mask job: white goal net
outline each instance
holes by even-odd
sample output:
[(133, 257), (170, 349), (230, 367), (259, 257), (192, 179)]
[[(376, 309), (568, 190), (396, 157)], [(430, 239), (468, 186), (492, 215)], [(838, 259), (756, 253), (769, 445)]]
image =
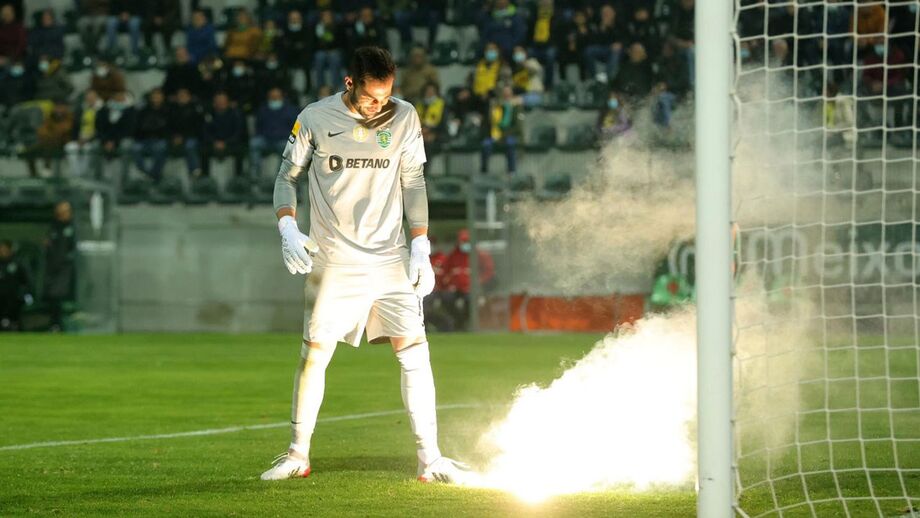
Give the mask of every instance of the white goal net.
[(920, 516), (920, 280), (918, 136), (918, 1), (797, 1), (735, 0), (734, 56), (733, 217), (737, 225), (734, 318), (734, 468), (736, 511), (741, 516), (887, 517)]

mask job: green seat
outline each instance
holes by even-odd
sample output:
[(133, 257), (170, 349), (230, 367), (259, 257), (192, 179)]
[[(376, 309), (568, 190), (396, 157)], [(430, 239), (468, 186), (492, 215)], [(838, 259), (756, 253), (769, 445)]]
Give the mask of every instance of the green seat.
[(192, 180), (189, 194), (185, 201), (191, 204), (204, 204), (219, 201), (220, 194), (217, 182), (212, 177), (199, 177)]
[(546, 152), (555, 147), (557, 143), (557, 131), (555, 126), (545, 125), (533, 127), (530, 131), (527, 139), (524, 144), (524, 149), (530, 152)]
[(570, 175), (566, 173), (559, 173), (546, 178), (543, 187), (538, 193), (538, 197), (544, 200), (557, 200), (566, 196), (572, 190), (572, 179)]
[(609, 88), (607, 84), (599, 81), (590, 81), (585, 86), (578, 104), (581, 109), (592, 110), (603, 108), (609, 96)]
[(253, 184), (248, 177), (233, 177), (228, 183), (224, 192), (220, 197), (221, 203), (234, 204), (252, 203), (253, 199)]
[(130, 205), (140, 203), (149, 202), (151, 197), (151, 191), (152, 187), (151, 183), (147, 178), (141, 179), (130, 179), (125, 182), (122, 187), (122, 191), (118, 199), (119, 204)]
[(590, 124), (580, 124), (567, 128), (565, 141), (558, 147), (564, 151), (584, 151), (594, 149), (597, 144), (597, 135), (594, 126)]
[(532, 192), (536, 189), (536, 184), (534, 176), (526, 173), (518, 173), (511, 177), (509, 184), (509, 189), (514, 193), (521, 193)]
[(459, 62), (460, 58), (459, 46), (456, 41), (441, 41), (435, 43), (432, 50), (431, 63), (436, 66), (448, 66)]
[(467, 182), (463, 179), (455, 177), (443, 177), (435, 179), (433, 178), (429, 179), (428, 186), (429, 196), (432, 201), (439, 202), (465, 202), (468, 186)]
[(556, 111), (569, 109), (571, 107), (576, 106), (576, 89), (574, 85), (568, 83), (560, 82), (555, 85), (553, 89), (545, 94), (543, 98), (543, 109)]

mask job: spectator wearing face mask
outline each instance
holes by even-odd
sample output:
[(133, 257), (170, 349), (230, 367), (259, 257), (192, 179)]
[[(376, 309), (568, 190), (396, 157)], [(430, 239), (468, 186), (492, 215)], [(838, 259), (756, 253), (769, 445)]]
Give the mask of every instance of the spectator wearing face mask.
[(516, 171), (516, 146), (521, 134), (521, 125), (522, 116), (520, 99), (514, 96), (512, 88), (508, 86), (503, 86), (499, 98), (493, 100), (490, 107), (486, 126), (489, 134), (482, 141), (481, 170), (483, 174), (489, 173), (489, 163), (495, 142), (500, 142), (504, 144), (506, 157), (507, 169), (508, 173), (513, 175)]
[(310, 66), (312, 58), (311, 54), (312, 50), (310, 33), (304, 25), (302, 14), (297, 10), (293, 10), (288, 13), (286, 23), (283, 29), (284, 35), (277, 41), (276, 49), (280, 65), (288, 70), (303, 70), (307, 80), (307, 89), (310, 90)]
[(268, 19), (264, 21), (262, 29), (261, 37), (256, 55), (256, 58), (263, 59), (268, 55), (276, 51), (281, 34), (274, 19)]
[(242, 112), (247, 114), (252, 112), (257, 102), (256, 95), (257, 89), (256, 78), (250, 66), (244, 60), (234, 60), (226, 72), (223, 78), (223, 88), (229, 96), (232, 103), (239, 108)]
[(96, 135), (96, 118), (103, 105), (102, 101), (94, 90), (88, 89), (84, 93), (82, 102), (78, 106), (74, 119), (73, 131), (70, 142), (65, 145), (65, 150), (71, 174), (75, 176), (84, 176), (88, 173), (91, 160), (98, 150), (99, 145)]
[(359, 47), (366, 46), (374, 46), (384, 48), (388, 47), (386, 39), (386, 27), (375, 17), (374, 10), (370, 7), (364, 7), (360, 9), (357, 19), (347, 27), (346, 32), (347, 38), (346, 40), (349, 46), (349, 54)]
[(125, 91), (125, 81), (123, 73), (112, 64), (105, 60), (98, 60), (93, 70), (93, 74), (90, 87), (97, 92), (102, 99), (107, 102), (118, 93)]
[[(463, 330), (467, 328), (471, 302), (470, 297), (471, 279), (470, 254), (474, 252), (470, 239), (469, 230), (463, 229), (458, 234), (456, 247), (447, 257), (442, 266), (442, 276), (439, 280), (439, 291), (435, 293), (443, 299), (443, 307), (448, 308), (451, 314), (456, 330)], [(495, 267), (493, 257), (486, 251), (476, 249), (479, 280), (480, 287), (486, 287), (495, 281)]]
[(513, 89), (516, 94), (521, 96), (525, 106), (537, 106), (541, 101), (544, 90), (543, 77), (543, 70), (541, 64), (536, 59), (528, 57), (526, 49), (522, 46), (518, 46), (513, 49), (511, 68)]
[(279, 88), (286, 96), (292, 94), (292, 80), (290, 72), (281, 62), (276, 53), (271, 53), (267, 55), (265, 62), (258, 66), (254, 71), (256, 86), (256, 91), (255, 98), (261, 100), (266, 98), (270, 90), (274, 88)]
[(197, 9), (192, 13), (191, 20), (191, 24), (187, 27), (185, 32), (186, 38), (186, 46), (189, 53), (191, 62), (197, 64), (207, 57), (217, 55), (219, 51), (216, 41), (216, 32), (214, 27), (203, 10)]
[(422, 135), (426, 146), (437, 146), (442, 135), (444, 124), (445, 104), (444, 100), (439, 93), (437, 83), (429, 83), (425, 87), (422, 97), (415, 105), (422, 127)]
[(53, 59), (62, 60), (64, 57), (65, 48), (64, 43), (64, 28), (56, 21), (53, 9), (45, 9), (41, 14), (40, 25), (32, 29), (28, 36), (28, 43), (29, 53), (33, 56), (46, 56)]
[(35, 84), (35, 99), (55, 101), (66, 101), (74, 89), (72, 82), (69, 75), (62, 67), (61, 61), (47, 56), (41, 56), (37, 64), (38, 74)]
[(21, 61), (12, 61), (9, 66), (0, 68), (0, 82), (3, 86), (0, 90), (0, 108), (9, 109), (15, 105), (33, 98), (34, 90), (34, 74), (26, 68), (25, 64)]
[(281, 88), (272, 88), (267, 95), (267, 101), (258, 109), (255, 119), (255, 134), (249, 141), (251, 177), (255, 179), (261, 176), (262, 155), (267, 151), (276, 154), (280, 154), (286, 146), (290, 133), (299, 112), (298, 108), (286, 101)]
[[(136, 113), (131, 99), (125, 90), (114, 94), (96, 115), (96, 133), (104, 156), (108, 159), (117, 158), (121, 152), (127, 153), (130, 148), (130, 138), (134, 133), (134, 128)], [(122, 174), (126, 176), (128, 162), (124, 161)]]
[(631, 122), (625, 106), (619, 96), (616, 92), (611, 91), (603, 109), (599, 113), (597, 123), (598, 134), (602, 140), (609, 140), (622, 135), (629, 131), (631, 127)]
[(525, 44), (525, 40), (527, 33), (526, 25), (522, 16), (517, 12), (517, 8), (508, 0), (495, 0), (492, 9), (484, 15), (480, 25), (480, 37), (482, 41), (494, 42), (505, 57), (511, 54), (512, 49), (516, 46)]
[(561, 29), (560, 24), (561, 17), (554, 7), (553, 0), (539, 0), (529, 22), (529, 54), (537, 59), (544, 68), (544, 84), (547, 89), (552, 89), (555, 78), (555, 70), (558, 54), (559, 37)]
[(593, 27), (583, 10), (575, 10), (570, 23), (565, 26), (560, 37), (559, 56), (560, 73), (564, 76), (568, 66), (573, 64), (578, 67), (580, 79), (587, 79), (587, 70), (585, 69), (584, 50), (593, 35)]
[(219, 91), (214, 95), (211, 112), (206, 113), (201, 147), (202, 161), (202, 174), (207, 177), (210, 172), (210, 161), (212, 157), (222, 160), (228, 157), (232, 157), (234, 162), (234, 172), (237, 177), (242, 176), (242, 163), (246, 139), (246, 123), (244, 115), (236, 108), (231, 105), (229, 97), (226, 92)]
[(340, 27), (336, 22), (332, 10), (326, 9), (321, 11), (319, 19), (313, 28), (313, 35), (312, 46), (314, 50), (313, 60), (314, 86), (318, 86), (339, 84), (342, 79), (342, 49), (345, 45), (344, 35)]
[(502, 66), (502, 62), (497, 44), (490, 41), (485, 46), (482, 58), (478, 62), (473, 73), (472, 84), (473, 94), (483, 100), (487, 99), (497, 86)]

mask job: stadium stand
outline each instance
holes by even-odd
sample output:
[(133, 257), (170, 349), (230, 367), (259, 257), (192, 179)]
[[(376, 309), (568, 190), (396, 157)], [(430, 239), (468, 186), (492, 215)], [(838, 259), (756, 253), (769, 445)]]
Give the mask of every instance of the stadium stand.
[[(436, 1), (168, 0), (129, 2), (102, 0), (29, 0), (21, 12), (5, 6), (0, 15), (0, 128), (7, 137), (0, 145), (0, 176), (71, 178), (83, 174), (119, 185), (120, 203), (267, 203), (276, 160), (259, 160), (275, 153), (277, 145), (258, 137), (269, 117), (291, 118), (299, 108), (321, 96), (321, 86), (338, 85), (347, 53), (358, 43), (376, 43), (389, 47), (401, 64), (395, 95), (403, 96), (432, 118), (425, 132), (430, 158), (428, 176), (453, 178), (433, 188), (436, 198), (451, 199), (466, 191), (457, 185), (482, 171), (507, 171), (509, 165), (534, 174), (535, 186), (550, 184), (547, 171), (564, 171), (575, 182), (603, 143), (639, 130), (661, 135), (646, 140), (681, 145), (689, 141), (690, 125), (680, 115), (693, 93), (693, 0), (657, 0), (648, 3), (596, 0), (555, 3), (551, 0), (440, 0)], [(827, 85), (806, 66), (817, 58), (817, 42), (807, 37), (823, 27), (824, 15), (818, 8), (748, 8), (739, 20), (740, 34), (764, 34), (764, 22), (778, 28), (794, 23), (800, 46), (784, 39), (744, 42), (740, 55), (744, 65), (772, 67), (789, 76), (792, 63), (800, 64), (798, 86), (816, 96), (827, 95), (837, 100), (829, 125), (851, 117), (860, 126), (898, 125), (915, 118), (910, 104), (873, 102), (883, 85), (890, 97), (917, 89), (907, 69), (916, 65), (903, 49), (913, 49), (916, 19), (906, 3), (880, 13), (847, 4), (827, 15), (828, 32), (841, 35), (829, 42), (828, 58), (845, 64), (855, 43), (860, 60), (858, 68), (836, 67)], [(138, 134), (136, 115), (148, 112), (146, 96), (161, 87), (173, 120), (199, 116), (202, 129), (184, 133), (172, 126), (163, 178), (145, 182), (131, 154), (132, 138)], [(40, 139), (41, 130), (55, 114), (54, 101), (68, 102), (74, 117), (72, 138)], [(231, 161), (213, 133), (213, 119), (228, 120), (243, 116), (242, 130), (234, 134)], [(849, 37), (852, 23), (857, 34), (889, 29), (905, 36), (882, 41)], [(890, 144), (910, 148), (915, 131), (893, 134)], [(105, 104), (84, 107), (83, 97), (91, 87)], [(266, 93), (275, 86), (282, 90), (286, 103), (267, 102)], [(228, 93), (230, 117), (213, 102), (220, 92)], [(880, 142), (881, 131), (860, 138), (860, 146)], [(94, 159), (77, 160), (64, 147)], [(192, 99), (179, 100), (181, 87), (188, 89)], [(512, 90), (510, 100), (501, 93), (506, 86)], [(516, 126), (497, 128), (509, 120), (513, 119)], [(157, 178), (159, 168), (145, 168)], [(888, 64), (887, 82), (881, 67)], [(853, 145), (844, 135), (841, 145)]]

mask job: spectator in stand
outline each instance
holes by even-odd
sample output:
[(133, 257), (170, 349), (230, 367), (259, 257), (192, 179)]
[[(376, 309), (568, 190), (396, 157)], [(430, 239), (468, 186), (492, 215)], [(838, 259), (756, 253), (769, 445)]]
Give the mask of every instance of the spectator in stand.
[[(904, 53), (899, 47), (892, 45), (886, 45), (884, 39), (872, 45), (871, 50), (864, 53), (862, 73), (859, 89), (859, 96), (888, 96), (889, 100), (875, 100), (873, 104), (881, 105), (880, 109), (884, 112), (891, 110), (893, 114), (893, 120), (886, 121), (889, 127), (905, 128), (913, 125), (912, 108), (913, 100), (907, 96), (910, 94), (908, 79), (908, 72), (914, 73), (914, 65), (910, 63)], [(875, 126), (882, 121), (873, 121)]]
[(631, 129), (631, 122), (626, 108), (622, 100), (617, 92), (611, 91), (608, 96), (608, 100), (598, 115), (597, 126), (598, 133), (602, 141), (608, 141), (625, 134)]
[(73, 131), (71, 135), (71, 141), (66, 144), (64, 148), (72, 175), (78, 177), (87, 175), (92, 157), (97, 153), (99, 145), (96, 135), (96, 118), (103, 106), (103, 102), (94, 90), (89, 89), (84, 92), (82, 102), (78, 105), (74, 118)]
[(522, 115), (520, 111), (521, 99), (514, 97), (511, 86), (503, 86), (501, 90), (501, 95), (491, 103), (487, 124), (489, 133), (484, 139), (482, 143), (481, 170), (483, 174), (488, 173), (490, 159), (495, 142), (502, 142), (505, 147), (508, 174), (516, 174), (516, 146), (521, 134), (521, 125)]
[(158, 33), (162, 39), (162, 51), (157, 53), (164, 56), (168, 54), (168, 49), (172, 48), (171, 43), (173, 35), (181, 25), (181, 0), (145, 0), (142, 2), (143, 22), (142, 27), (146, 46), (151, 49), (155, 48), (154, 38)]
[(394, 23), (400, 35), (402, 49), (412, 48), (412, 27), (418, 25), (424, 25), (428, 30), (427, 47), (431, 48), (436, 40), (438, 25), (443, 22), (447, 9), (447, 0), (424, 0), (416, 2), (402, 1), (397, 1), (393, 14)]
[(201, 90), (199, 94), (193, 94), (204, 103), (205, 99), (212, 100), (216, 92), (224, 90), (224, 84), (227, 73), (224, 67), (225, 65), (224, 61), (217, 55), (212, 55), (202, 60), (198, 65), (198, 69), (201, 75)]
[(529, 24), (530, 31), (529, 40), (530, 44), (529, 54), (534, 57), (544, 66), (544, 84), (547, 89), (552, 89), (555, 77), (555, 69), (558, 53), (558, 35), (562, 32), (559, 21), (560, 17), (554, 8), (553, 0), (539, 0), (537, 7), (533, 14)]
[(226, 74), (223, 79), (223, 85), (224, 89), (229, 96), (232, 104), (238, 108), (245, 114), (249, 114), (253, 112), (257, 101), (255, 97), (258, 89), (255, 76), (251, 67), (243, 60), (234, 60), (230, 68), (226, 70)]
[(764, 0), (741, 0), (740, 4), (741, 8), (738, 12), (738, 32), (742, 42), (738, 53), (743, 63), (752, 62), (762, 62), (765, 38), (764, 13)]
[(114, 54), (117, 42), (117, 36), (119, 31), (127, 30), (129, 34), (131, 54), (136, 58), (139, 56), (141, 32), (141, 23), (140, 12), (141, 2), (134, 0), (111, 0), (110, 4), (109, 13), (106, 23), (106, 49), (108, 53)]
[(284, 149), (300, 110), (285, 100), (283, 91), (279, 88), (272, 88), (267, 95), (267, 100), (258, 110), (255, 117), (255, 134), (249, 140), (251, 178), (255, 179), (261, 177), (262, 156), (266, 151), (279, 155)]
[(626, 31), (620, 17), (612, 5), (604, 4), (600, 9), (600, 20), (589, 39), (589, 43), (585, 48), (584, 53), (586, 70), (589, 77), (597, 77), (596, 61), (603, 62), (606, 66), (605, 73), (607, 81), (611, 81), (616, 77), (623, 48), (622, 39)]
[(559, 53), (559, 57), (560, 75), (565, 77), (568, 65), (573, 64), (577, 65), (579, 72), (579, 78), (583, 80), (587, 78), (587, 72), (584, 66), (584, 50), (593, 33), (592, 25), (589, 24), (587, 17), (584, 11), (578, 10), (573, 13), (572, 21), (564, 30), (560, 38), (562, 42)]
[(304, 72), (307, 80), (307, 89), (310, 89), (311, 38), (310, 33), (304, 25), (301, 12), (295, 9), (288, 13), (284, 36), (278, 40), (277, 45), (278, 56), (283, 68), (290, 70), (300, 69)]
[(26, 57), (27, 45), (27, 36), (25, 28), (21, 21), (16, 18), (16, 14), (12, 5), (5, 4), (0, 7), (0, 66), (4, 66), (11, 62), (21, 60)]
[(37, 66), (39, 73), (35, 82), (35, 89), (34, 98), (38, 100), (65, 101), (69, 98), (74, 89), (72, 82), (69, 75), (63, 68), (60, 60), (56, 59), (51, 59), (46, 56), (40, 56)]
[(433, 83), (440, 86), (440, 82), (438, 69), (429, 63), (427, 53), (424, 48), (417, 46), (410, 51), (408, 66), (403, 68), (401, 72), (400, 84), (402, 92), (406, 100), (413, 103), (419, 100), (423, 94), (423, 90), (427, 84)]
[(56, 21), (53, 9), (44, 9), (41, 14), (40, 25), (32, 29), (28, 36), (28, 44), (29, 52), (33, 57), (42, 56), (42, 55), (59, 60), (63, 60), (65, 52), (64, 37), (64, 28)]
[(856, 142), (856, 131), (855, 100), (853, 96), (841, 94), (836, 84), (831, 82), (825, 88), (824, 117), (825, 128), (827, 129), (829, 145), (843, 143), (847, 150), (852, 150)]
[[(469, 256), (473, 251), (469, 231), (463, 228), (458, 234), (456, 247), (448, 256), (443, 265), (444, 276), (443, 281), (444, 290), (449, 296), (449, 300), (445, 300), (445, 307), (452, 308), (458, 331), (467, 329), (471, 300), (470, 301), (471, 272), (469, 261)], [(488, 253), (481, 250), (476, 250), (477, 258), (479, 285), (485, 287), (494, 281), (495, 275), (495, 267), (493, 257)]]
[(36, 158), (42, 158), (44, 162), (44, 168), (42, 176), (46, 177), (50, 176), (51, 168), (51, 159), (62, 152), (65, 144), (69, 140), (73, 127), (73, 114), (68, 103), (64, 100), (57, 100), (49, 114), (38, 129), (36, 146), (30, 154), (28, 161), (29, 172), (32, 177), (38, 177), (38, 171), (36, 165)]
[(426, 146), (435, 146), (439, 145), (443, 130), (445, 105), (444, 99), (439, 95), (439, 88), (437, 83), (428, 83), (425, 87), (421, 99), (415, 103), (415, 107), (418, 113), (422, 128), (422, 135)]
[(851, 18), (850, 27), (850, 31), (857, 34), (856, 44), (860, 51), (868, 48), (871, 54), (872, 46), (880, 43), (884, 45), (884, 36), (887, 26), (887, 19), (885, 11), (885, 7), (881, 4), (871, 3), (861, 3), (857, 9), (855, 15)]
[(256, 99), (265, 99), (272, 88), (278, 88), (284, 93), (285, 97), (292, 97), (293, 92), (292, 79), (289, 71), (281, 62), (276, 53), (271, 53), (267, 55), (265, 62), (260, 65), (255, 71), (256, 89)]
[(695, 0), (679, 0), (679, 3), (672, 13), (670, 25), (670, 35), (673, 39), (679, 54), (685, 59), (691, 86), (695, 81), (694, 35), (695, 11)]
[(536, 59), (528, 57), (524, 46), (518, 46), (513, 50), (511, 68), (511, 77), (514, 93), (522, 97), (524, 105), (528, 107), (537, 105), (541, 102), (544, 90), (544, 85), (542, 80), (543, 74), (543, 70), (540, 64)]
[[(123, 91), (114, 94), (96, 114), (96, 133), (104, 157), (108, 159), (117, 158), (120, 154), (127, 153), (130, 149), (130, 136), (133, 135), (136, 113), (133, 103), (127, 92)], [(127, 171), (127, 162), (124, 163), (123, 178)]]
[(212, 157), (222, 160), (228, 157), (232, 157), (234, 161), (234, 171), (237, 177), (242, 176), (242, 161), (244, 153), (246, 130), (246, 123), (243, 114), (236, 108), (231, 106), (229, 97), (226, 92), (219, 92), (214, 95), (212, 111), (206, 115), (203, 131), (203, 141), (201, 146), (202, 158), (202, 173), (207, 177), (210, 173), (210, 161)]
[(517, 13), (517, 8), (507, 0), (494, 0), (491, 11), (484, 15), (479, 29), (481, 42), (495, 42), (503, 56), (510, 56), (513, 47), (526, 44), (527, 29), (525, 22), (521, 15)]
[(0, 113), (11, 108), (15, 105), (33, 98), (35, 77), (33, 73), (27, 69), (24, 63), (20, 60), (14, 60), (6, 67), (0, 67), (0, 82), (3, 86), (0, 89)]
[(666, 41), (662, 47), (660, 56), (653, 65), (655, 97), (653, 107), (653, 119), (660, 127), (669, 128), (673, 111), (676, 104), (690, 91), (690, 84), (688, 70), (684, 61), (676, 53), (672, 42)]
[(335, 21), (333, 13), (329, 8), (320, 12), (320, 17), (314, 28), (314, 38), (312, 46), (315, 50), (313, 58), (314, 85), (318, 86), (338, 84), (341, 80), (342, 56), (342, 49), (345, 43), (343, 33)]
[(23, 306), (31, 306), (33, 302), (31, 277), (25, 263), (17, 259), (13, 254), (13, 248), (11, 240), (0, 240), (0, 332), (14, 332), (22, 330), (22, 312)]
[(56, 332), (62, 331), (64, 327), (63, 320), (63, 304), (74, 300), (76, 281), (75, 277), (76, 247), (77, 242), (71, 204), (66, 201), (60, 201), (54, 207), (54, 219), (51, 223), (45, 242), (45, 254), (44, 299), (49, 307), (50, 325), (50, 330)]
[(224, 46), (224, 57), (229, 60), (242, 60), (246, 61), (254, 59), (258, 56), (259, 47), (262, 40), (262, 31), (254, 21), (252, 16), (247, 9), (241, 9), (236, 13), (235, 22), (233, 28), (228, 30), (226, 34), (226, 40)]
[(168, 99), (173, 100), (179, 88), (187, 88), (197, 96), (202, 94), (202, 81), (201, 74), (196, 64), (191, 61), (191, 56), (186, 47), (179, 46), (175, 50), (175, 58), (172, 64), (167, 68), (164, 82), (162, 88), (163, 93)]
[(139, 170), (152, 180), (157, 183), (161, 180), (163, 168), (167, 159), (169, 131), (169, 111), (165, 103), (165, 97), (161, 89), (156, 88), (148, 94), (146, 104), (138, 111), (134, 131), (134, 141), (132, 147), (132, 153), (135, 165)]
[(218, 55), (219, 51), (216, 41), (216, 33), (214, 27), (203, 10), (197, 9), (192, 13), (191, 20), (191, 24), (186, 29), (186, 47), (189, 53), (192, 63), (198, 64), (207, 57)]
[(384, 24), (377, 20), (375, 16), (374, 11), (371, 7), (363, 7), (359, 12), (358, 18), (346, 28), (346, 40), (349, 47), (349, 54), (359, 47), (366, 46), (375, 46), (383, 48), (387, 48), (386, 31)]
[(472, 91), (481, 101), (486, 102), (498, 84), (500, 74), (503, 64), (499, 49), (496, 43), (490, 41), (485, 45), (483, 56), (479, 61), (474, 70), (472, 78)]
[(108, 61), (100, 58), (95, 64), (91, 81), (91, 88), (96, 91), (103, 100), (107, 102), (115, 95), (125, 91), (125, 82), (124, 75), (118, 68)]
[(183, 86), (176, 91), (175, 102), (169, 106), (169, 133), (171, 137), (171, 144), (174, 149), (180, 149), (184, 156), (189, 175), (193, 177), (201, 176), (200, 163), (200, 143), (203, 126), (204, 111), (200, 104), (193, 99), (191, 91)]
[(832, 3), (828, 4), (825, 10), (827, 19), (826, 34), (827, 55), (828, 65), (850, 65), (846, 68), (840, 67), (827, 70), (829, 78), (838, 82), (849, 81), (852, 76), (852, 55), (853, 41), (850, 31), (850, 19), (852, 15), (853, 6), (840, 0), (831, 0)]
[(658, 55), (660, 47), (660, 43), (664, 38), (659, 29), (656, 21), (652, 19), (650, 11), (648, 7), (644, 5), (637, 5), (633, 13), (632, 17), (626, 25), (625, 30), (625, 36), (623, 40), (625, 44), (639, 43), (652, 55)]
[(98, 50), (101, 37), (105, 30), (109, 14), (110, 0), (76, 0), (78, 9), (79, 16), (77, 20), (77, 27), (80, 34), (83, 50), (90, 55), (94, 55)]
[(255, 56), (259, 59), (264, 59), (268, 55), (275, 52), (278, 47), (281, 37), (281, 33), (274, 19), (266, 19), (263, 24), (261, 39), (258, 46), (258, 50)]
[(629, 102), (634, 103), (645, 97), (651, 92), (653, 84), (653, 72), (645, 50), (641, 43), (636, 42), (630, 45), (627, 61), (621, 64), (620, 70), (614, 83), (614, 89), (622, 93)]

